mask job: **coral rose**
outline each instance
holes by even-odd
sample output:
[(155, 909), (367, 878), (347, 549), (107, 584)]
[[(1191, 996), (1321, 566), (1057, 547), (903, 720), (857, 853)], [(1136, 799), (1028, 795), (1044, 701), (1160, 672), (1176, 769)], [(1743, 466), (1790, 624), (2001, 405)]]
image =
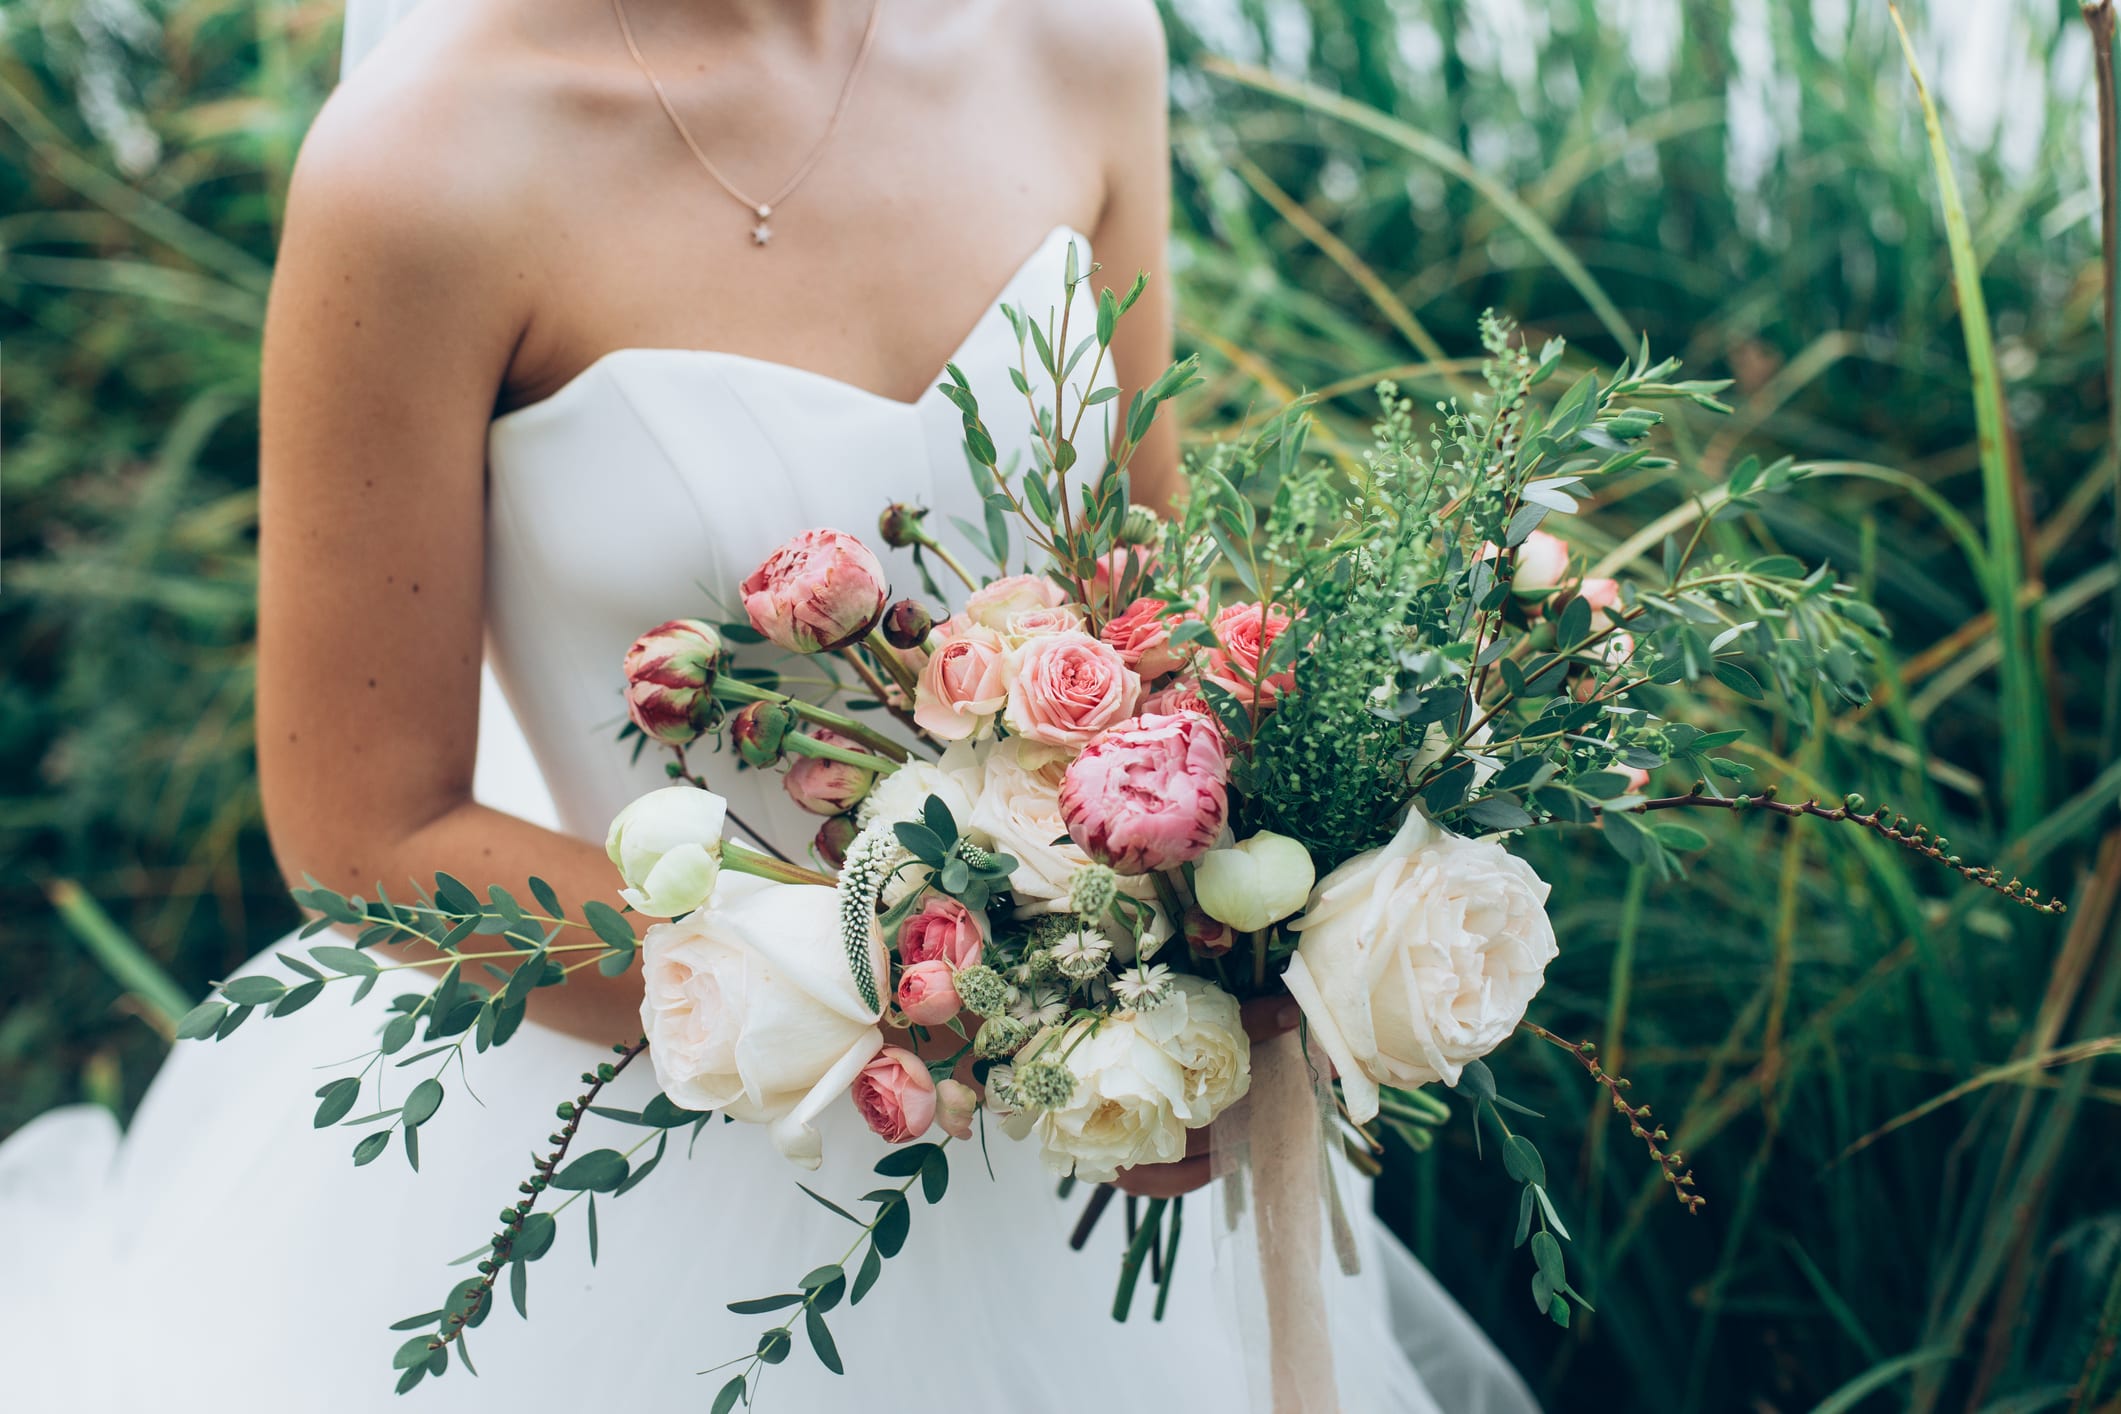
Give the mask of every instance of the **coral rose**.
[(1125, 875), (1169, 870), (1208, 851), (1228, 818), (1227, 769), (1219, 728), (1203, 716), (1187, 715), (1138, 717), (1099, 736), (1067, 767), (1060, 793), (1060, 806), (1071, 837), (1092, 858)]
[(1137, 598), (1119, 614), (1108, 621), (1100, 633), (1100, 638), (1118, 651), (1123, 660), (1147, 681), (1177, 670), (1186, 660), (1186, 653), (1170, 644), (1171, 631), (1181, 623), (1199, 616), (1191, 609), (1167, 618), (1168, 604), (1164, 599)]
[(873, 553), (857, 538), (839, 530), (817, 528), (804, 531), (778, 547), (740, 586), (745, 612), (753, 628), (780, 647), (802, 653), (836, 650), (863, 639), (877, 623), (889, 598), (885, 571)]
[(1249, 705), (1257, 698), (1268, 702), (1295, 688), (1294, 671), (1284, 670), (1259, 679), (1261, 662), (1268, 658), (1275, 642), (1293, 621), (1287, 612), (1278, 608), (1269, 611), (1256, 602), (1228, 605), (1216, 615), (1212, 625), (1217, 646), (1207, 654), (1204, 677), (1229, 691), (1241, 703)]

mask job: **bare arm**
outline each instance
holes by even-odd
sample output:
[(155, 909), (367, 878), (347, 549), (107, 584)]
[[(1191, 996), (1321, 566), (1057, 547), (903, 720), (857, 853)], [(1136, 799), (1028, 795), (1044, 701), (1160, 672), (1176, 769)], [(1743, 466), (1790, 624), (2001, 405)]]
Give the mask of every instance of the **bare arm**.
[[(485, 435), (495, 396), (524, 319), (518, 265), (487, 238), (507, 225), (486, 222), (461, 170), (426, 174), (365, 117), (335, 121), (327, 110), (297, 171), (267, 323), (263, 377), (258, 739), (263, 799), (276, 855), (290, 880), (308, 874), (349, 894), (447, 871), (472, 883), (517, 886), (536, 873), (570, 900), (611, 897), (614, 873), (598, 848), (475, 805), (471, 799), (482, 641)], [(590, 970), (536, 996), (531, 1014), (541, 1022), (602, 1043), (638, 1035), (638, 978), (605, 979)]]
[[(1173, 297), (1169, 263), (1170, 186), (1165, 43), (1153, 6), (1130, 7), (1125, 35), (1100, 31), (1097, 65), (1113, 67), (1107, 114), (1106, 199), (1092, 244), (1101, 268), (1094, 283), (1124, 293), (1139, 272), (1147, 271), (1151, 279), (1141, 298), (1120, 325), (1112, 349), (1120, 385), (1131, 393), (1158, 377), (1171, 362), (1173, 347)], [(1133, 500), (1166, 511), (1179, 488), (1179, 442), (1175, 419), (1168, 405), (1131, 462)]]

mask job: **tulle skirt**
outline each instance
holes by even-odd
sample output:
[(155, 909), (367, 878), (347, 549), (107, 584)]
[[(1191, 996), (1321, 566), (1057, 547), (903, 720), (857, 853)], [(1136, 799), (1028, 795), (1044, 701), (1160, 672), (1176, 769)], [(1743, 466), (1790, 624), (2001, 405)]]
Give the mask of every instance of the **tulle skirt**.
[[(485, 1243), (555, 1125), (555, 1107), (609, 1051), (534, 1026), (450, 1078), (443, 1109), (423, 1127), (417, 1174), (397, 1145), (358, 1169), (350, 1152), (367, 1127), (313, 1129), (314, 1090), (372, 1047), (390, 997), (387, 986), (355, 1008), (329, 995), (288, 1020), (254, 1017), (227, 1041), (179, 1043), (122, 1140), (106, 1112), (81, 1106), (48, 1113), (0, 1147), (0, 1354), (14, 1411), (80, 1414), (294, 1409), (321, 1414), (426, 1406), (462, 1412), (704, 1408), (727, 1375), (698, 1373), (748, 1351), (777, 1316), (733, 1315), (728, 1302), (780, 1292), (847, 1251), (856, 1229), (798, 1191), (797, 1179), (856, 1212), (884, 1148), (844, 1103), (824, 1122), (825, 1166), (812, 1176), (791, 1169), (756, 1127), (718, 1123), (673, 1131), (662, 1165), (631, 1193), (598, 1199), (596, 1259), (590, 1253), (586, 1201), (565, 1210), (552, 1251), (528, 1267), (526, 1322), (513, 1309), (504, 1277), (489, 1316), (468, 1336), (475, 1377), (454, 1356), (447, 1374), (396, 1400), (391, 1322), (437, 1309), (472, 1266), (449, 1264)], [(767, 1410), (1243, 1411), (1251, 1402), (1214, 1283), (1214, 1190), (1188, 1215), (1164, 1320), (1152, 1321), (1147, 1283), (1128, 1324), (1109, 1318), (1125, 1233), (1116, 1204), (1080, 1253), (1066, 1247), (1084, 1196), (1061, 1200), (1032, 1143), (1013, 1143), (990, 1125), (985, 1142), (952, 1143), (950, 1189), (937, 1208), (916, 1201), (909, 1240), (859, 1307), (840, 1306), (828, 1319), (848, 1373), (833, 1376), (802, 1346), (765, 1373), (759, 1393)], [(1459, 1308), (1366, 1211), (1367, 1191), (1350, 1187), (1364, 1271), (1337, 1312), (1344, 1408), (1418, 1414), (1513, 1414), (1536, 1407), (1515, 1375)], [(574, 1148), (630, 1147), (650, 1131), (591, 1116)], [(654, 1092), (644, 1063), (607, 1088), (599, 1103), (636, 1111)], [(389, 1105), (432, 1066), (429, 1061), (385, 1076)]]

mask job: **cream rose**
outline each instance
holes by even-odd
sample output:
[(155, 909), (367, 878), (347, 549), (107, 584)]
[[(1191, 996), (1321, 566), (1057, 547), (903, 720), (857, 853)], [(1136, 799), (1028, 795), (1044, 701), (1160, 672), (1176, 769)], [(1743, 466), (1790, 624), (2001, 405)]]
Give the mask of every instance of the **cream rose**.
[[(746, 877), (729, 880), (710, 904), (681, 921), (651, 926), (642, 940), (644, 990), (641, 1017), (658, 1083), (668, 1098), (689, 1109), (718, 1111), (738, 1120), (768, 1124), (774, 1144), (793, 1162), (814, 1170), (822, 1157), (814, 1120), (842, 1093), (883, 1046), (878, 1012), (864, 1006), (841, 948), (837, 891), (829, 887), (774, 884)], [(871, 959), (877, 976), (889, 975), (880, 942)]]
[(1031, 1130), (1040, 1139), (1042, 1159), (1055, 1171), (1095, 1182), (1111, 1181), (1119, 1169), (1141, 1164), (1174, 1162), (1185, 1155), (1187, 1130), (1205, 1126), (1250, 1088), (1249, 1046), (1235, 998), (1202, 979), (1181, 975), (1169, 1000), (1149, 1011), (1108, 1016), (1093, 1030), (1083, 1021), (1028, 1044), (1016, 1059), (1019, 1075), (1027, 1064), (1049, 1060), (1063, 1065), (1075, 1080), (1066, 1103), (1038, 1111)]
[(1349, 1112), (1358, 1124), (1376, 1116), (1381, 1083), (1412, 1087), (1438, 1080), (1455, 1085), (1465, 1064), (1487, 1054), (1516, 1028), (1558, 948), (1544, 905), (1550, 889), (1527, 864), (1492, 841), (1467, 839), (1445, 832), (1416, 810), (1389, 843), (1348, 860), (1321, 882), (1303, 916), (1288, 925), (1302, 939), (1283, 979), (1342, 1077)]

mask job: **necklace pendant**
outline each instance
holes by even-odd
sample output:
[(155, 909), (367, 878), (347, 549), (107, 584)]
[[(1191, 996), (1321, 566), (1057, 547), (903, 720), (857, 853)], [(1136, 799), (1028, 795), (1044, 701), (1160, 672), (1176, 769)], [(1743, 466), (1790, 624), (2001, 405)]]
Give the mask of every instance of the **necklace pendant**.
[(768, 220), (771, 213), (770, 207), (761, 206), (754, 209), (758, 220), (751, 230), (751, 238), (755, 246), (764, 247), (770, 243), (773, 232)]

